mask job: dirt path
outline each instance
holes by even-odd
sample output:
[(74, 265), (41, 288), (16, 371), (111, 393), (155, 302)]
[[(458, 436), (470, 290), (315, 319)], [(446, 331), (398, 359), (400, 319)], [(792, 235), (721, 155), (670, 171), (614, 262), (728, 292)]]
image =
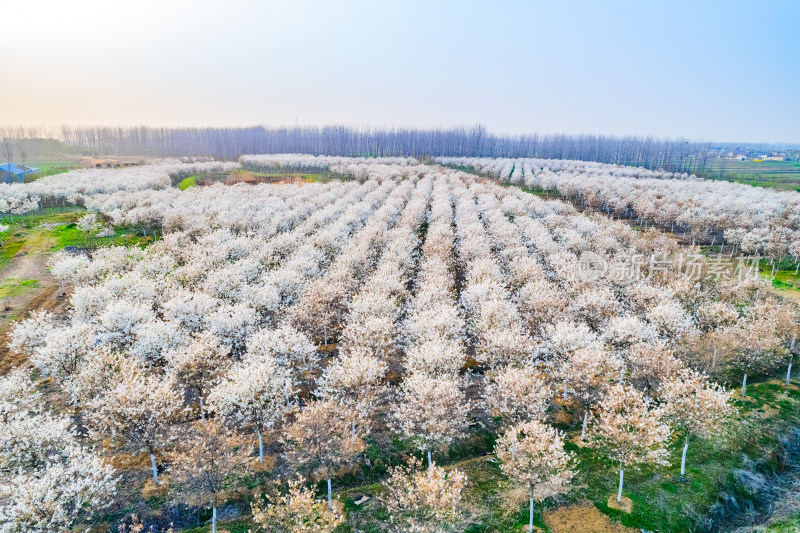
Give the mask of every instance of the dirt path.
[(59, 284), (47, 268), (47, 262), (51, 254), (50, 250), (55, 241), (46, 228), (39, 227), (31, 230), (23, 246), (16, 255), (0, 273), (0, 365), (0, 375), (4, 374), (25, 359), (21, 356), (8, 350), (12, 322), (27, 317), (31, 311), (38, 309), (46, 309), (62, 315), (67, 305), (66, 299), (59, 297)]

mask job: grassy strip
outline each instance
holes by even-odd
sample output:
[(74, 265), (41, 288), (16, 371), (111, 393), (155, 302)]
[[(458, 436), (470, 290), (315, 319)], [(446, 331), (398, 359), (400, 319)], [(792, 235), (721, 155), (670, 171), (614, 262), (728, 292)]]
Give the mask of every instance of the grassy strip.
[(197, 176), (189, 176), (178, 183), (177, 188), (183, 191), (191, 187), (196, 186)]

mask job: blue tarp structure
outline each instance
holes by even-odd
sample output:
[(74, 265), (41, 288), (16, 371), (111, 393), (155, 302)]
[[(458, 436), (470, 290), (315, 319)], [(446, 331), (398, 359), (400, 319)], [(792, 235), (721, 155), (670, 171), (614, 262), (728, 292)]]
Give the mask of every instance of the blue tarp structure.
[(8, 163), (0, 165), (0, 181), (3, 181), (7, 183), (11, 183), (16, 179), (17, 182), (22, 182), (25, 175), (39, 172), (39, 168), (21, 166), (11, 163), (11, 164)]

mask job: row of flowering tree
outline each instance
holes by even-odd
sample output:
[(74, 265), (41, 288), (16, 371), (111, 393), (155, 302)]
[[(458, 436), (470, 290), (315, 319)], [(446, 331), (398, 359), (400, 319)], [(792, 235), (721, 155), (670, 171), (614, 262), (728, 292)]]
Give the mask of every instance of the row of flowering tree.
[[(211, 507), (214, 527), (221, 494), (241, 469), (265, 470), (287, 466), (327, 485), (326, 505), (319, 507), (303, 485), (292, 481), (289, 493), (269, 495), (270, 504), (256, 508), (254, 518), (277, 528), (312, 515), (321, 531), (344, 520), (333, 499), (339, 472), (362, 468), (368, 437), (391, 434), (412, 445), (424, 459), (390, 472), (384, 502), (399, 530), (432, 521), (454, 530), (463, 527), (465, 473), (440, 465), (449, 447), (482, 426), (498, 435), (496, 454), (509, 478), (525, 486), (533, 502), (564, 492), (581, 469), (573, 455), (564, 451), (565, 429), (618, 464), (621, 499), (625, 473), (646, 464), (664, 464), (672, 435), (681, 438), (684, 476), (687, 451), (694, 440), (716, 436), (732, 415), (727, 392), (712, 381), (766, 373), (788, 358), (797, 329), (793, 306), (772, 297), (759, 280), (702, 278), (696, 281), (676, 272), (651, 272), (645, 263), (635, 281), (581, 278), (578, 267), (581, 253), (590, 252), (614, 262), (655, 249), (673, 253), (676, 247), (652, 232), (634, 232), (619, 222), (579, 213), (573, 206), (478, 180), (463, 172), (424, 165), (352, 162), (367, 179), (362, 181), (155, 190), (149, 197), (136, 190), (94, 195), (87, 205), (112, 219), (163, 226), (164, 238), (145, 249), (123, 246), (97, 249), (91, 257), (61, 254), (53, 262), (53, 271), (69, 285), (70, 311), (64, 318), (40, 312), (16, 324), (12, 344), (60, 388), (69, 407), (89, 429), (87, 443), (108, 440), (109, 452), (146, 453), (153, 485), (164, 485), (164, 472), (187, 490), (179, 495)], [(577, 413), (574, 422), (556, 416), (565, 410)]]

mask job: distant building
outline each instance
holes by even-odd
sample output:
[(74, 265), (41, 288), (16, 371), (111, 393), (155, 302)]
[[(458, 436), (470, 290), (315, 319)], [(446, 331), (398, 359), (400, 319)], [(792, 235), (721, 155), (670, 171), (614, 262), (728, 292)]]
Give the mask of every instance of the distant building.
[(777, 154), (771, 154), (764, 156), (762, 159), (765, 161), (783, 161), (786, 159), (785, 155)]
[(747, 160), (747, 156), (746, 154), (738, 153), (731, 152), (725, 156), (725, 159), (741, 161), (743, 161)]
[(0, 165), (0, 182), (9, 183), (16, 181), (20, 183), (23, 182), (24, 176), (29, 174), (38, 173), (40, 169), (34, 167), (21, 166), (7, 163)]

